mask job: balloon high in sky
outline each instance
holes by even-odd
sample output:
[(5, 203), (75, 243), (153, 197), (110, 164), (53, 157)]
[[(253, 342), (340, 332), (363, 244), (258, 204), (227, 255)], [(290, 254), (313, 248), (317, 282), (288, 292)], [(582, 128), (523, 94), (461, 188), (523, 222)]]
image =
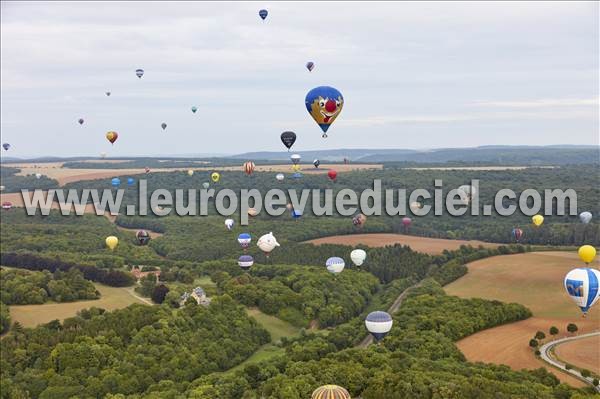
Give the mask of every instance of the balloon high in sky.
[(305, 106), (310, 115), (320, 127), (323, 132), (322, 136), (327, 138), (327, 131), (331, 125), (339, 115), (344, 105), (344, 100), (342, 94), (335, 88), (328, 86), (321, 86), (312, 89), (307, 94), (305, 100)]

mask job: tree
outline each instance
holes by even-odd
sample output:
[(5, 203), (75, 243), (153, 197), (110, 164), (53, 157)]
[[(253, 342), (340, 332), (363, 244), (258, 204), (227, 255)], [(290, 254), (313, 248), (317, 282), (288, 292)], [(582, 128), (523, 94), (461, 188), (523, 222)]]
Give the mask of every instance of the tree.
[(531, 339), (529, 342), (529, 346), (533, 348), (537, 348), (539, 344), (537, 340), (535, 339)]
[(577, 325), (573, 323), (569, 323), (567, 326), (567, 330), (568, 332), (573, 334), (574, 333), (577, 331), (578, 331), (578, 329)]
[(540, 340), (540, 341), (546, 338), (545, 333), (541, 331), (537, 331), (535, 335), (535, 339)]
[(551, 326), (549, 330), (550, 335), (554, 336), (558, 334), (559, 332), (558, 328), (554, 326)]
[(158, 284), (160, 285), (155, 286), (152, 292), (151, 297), (152, 301), (159, 304), (163, 303), (164, 300), (166, 296), (169, 291), (169, 289), (166, 285), (162, 284)]
[(582, 369), (580, 373), (581, 373), (581, 376), (585, 378), (589, 378), (591, 376), (591, 372), (590, 371), (586, 369)]
[(592, 384), (593, 382), (593, 385), (597, 387), (600, 384), (600, 380), (599, 382), (598, 378), (594, 378)]

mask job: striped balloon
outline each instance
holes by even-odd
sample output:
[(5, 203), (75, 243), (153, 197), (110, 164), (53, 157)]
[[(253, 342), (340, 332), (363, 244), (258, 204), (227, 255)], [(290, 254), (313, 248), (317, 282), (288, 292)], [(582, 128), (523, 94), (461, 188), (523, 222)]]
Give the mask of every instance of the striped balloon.
[(349, 392), (344, 388), (337, 385), (325, 385), (316, 389), (311, 395), (311, 399), (351, 399)]
[(327, 259), (326, 263), (326, 267), (329, 272), (334, 274), (338, 274), (342, 272), (345, 267), (345, 262), (342, 258), (338, 257), (331, 257)]
[(373, 336), (377, 341), (381, 340), (391, 329), (393, 324), (393, 320), (390, 314), (386, 312), (382, 311), (375, 311), (368, 314), (365, 320), (365, 325), (367, 329)]
[(570, 271), (565, 277), (564, 282), (564, 286), (568, 294), (571, 298), (582, 311), (585, 315), (589, 309), (600, 297), (599, 280), (600, 282), (600, 271), (592, 268), (577, 268)]
[(243, 170), (247, 175), (251, 175), (254, 171), (255, 169), (255, 165), (252, 161), (248, 161), (243, 164)]

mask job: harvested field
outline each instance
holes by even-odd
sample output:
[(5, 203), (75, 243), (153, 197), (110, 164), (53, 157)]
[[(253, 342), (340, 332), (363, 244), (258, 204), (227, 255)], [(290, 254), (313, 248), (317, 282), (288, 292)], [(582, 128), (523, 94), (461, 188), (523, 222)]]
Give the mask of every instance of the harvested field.
[(564, 343), (556, 346), (555, 349), (555, 354), (558, 358), (566, 363), (576, 365), (581, 368), (587, 369), (600, 376), (600, 336), (593, 336), (590, 337)]

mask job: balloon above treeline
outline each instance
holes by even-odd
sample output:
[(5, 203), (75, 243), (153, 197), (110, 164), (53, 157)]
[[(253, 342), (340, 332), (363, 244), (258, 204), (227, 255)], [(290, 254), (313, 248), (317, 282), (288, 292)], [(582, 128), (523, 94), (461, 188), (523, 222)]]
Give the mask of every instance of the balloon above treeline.
[(285, 147), (289, 150), (293, 145), (295, 143), (296, 139), (297, 138), (295, 133), (291, 131), (286, 131), (282, 133), (281, 134), (280, 138)]
[(591, 222), (592, 218), (593, 217), (591, 212), (585, 211), (586, 212), (582, 212), (579, 216), (581, 222), (585, 224), (587, 224)]
[(8, 151), (10, 149), (11, 145), (8, 143), (3, 143), (2, 146), (4, 149), (4, 150)]
[(315, 159), (313, 162), (313, 165), (316, 167), (314, 168), (319, 168), (320, 164), (320, 160), (319, 159)]
[(106, 244), (109, 249), (114, 250), (118, 244), (119, 241), (117, 237), (113, 236), (108, 236), (105, 241)]
[(265, 20), (266, 19), (268, 15), (268, 11), (265, 9), (261, 9), (259, 12), (259, 17), (263, 20)]
[(139, 230), (136, 234), (136, 238), (138, 242), (139, 245), (147, 245), (149, 242), (151, 238), (149, 233), (147, 231), (143, 230)]
[(322, 130), (323, 132), (323, 137), (327, 137), (327, 132), (332, 123), (333, 123), (343, 108), (344, 102), (342, 94), (335, 88), (328, 86), (321, 86), (312, 89), (307, 94), (305, 100), (305, 105), (309, 113)]
[(391, 316), (387, 312), (381, 311), (375, 311), (368, 314), (365, 320), (365, 325), (367, 329), (375, 339), (376, 341), (380, 341), (382, 339), (388, 334), (391, 329), (393, 324), (393, 320)]
[(249, 270), (252, 265), (254, 264), (254, 260), (252, 256), (250, 255), (243, 255), (238, 258), (238, 264), (242, 270)]
[(588, 311), (597, 301), (600, 297), (600, 292), (599, 288), (600, 280), (600, 271), (592, 268), (577, 268), (570, 271), (565, 277), (564, 282), (564, 286), (567, 293), (585, 315)]
[(524, 234), (522, 229), (518, 228), (514, 228), (512, 231), (512, 235), (514, 239), (518, 242), (520, 241), (523, 235)]
[(356, 249), (351, 252), (350, 256), (353, 263), (358, 267), (362, 266), (365, 260), (367, 255), (365, 251), (361, 249)]
[(542, 225), (544, 221), (544, 217), (541, 215), (538, 214), (534, 216), (533, 215), (532, 220), (533, 224), (537, 227), (541, 226)]
[(112, 94), (110, 93), (112, 92), (108, 91), (104, 93), (107, 95), (105, 96), (109, 96)]
[(217, 182), (220, 180), (220, 174), (217, 172), (213, 172), (211, 175), (211, 180), (216, 183)]
[(250, 161), (248, 161), (244, 163), (242, 168), (245, 174), (249, 176), (253, 173), (255, 169), (255, 165), (254, 162)]
[(269, 255), (276, 247), (280, 246), (272, 232), (269, 233), (262, 236), (261, 236), (257, 242), (257, 245), (262, 252), (268, 257), (269, 257)]

